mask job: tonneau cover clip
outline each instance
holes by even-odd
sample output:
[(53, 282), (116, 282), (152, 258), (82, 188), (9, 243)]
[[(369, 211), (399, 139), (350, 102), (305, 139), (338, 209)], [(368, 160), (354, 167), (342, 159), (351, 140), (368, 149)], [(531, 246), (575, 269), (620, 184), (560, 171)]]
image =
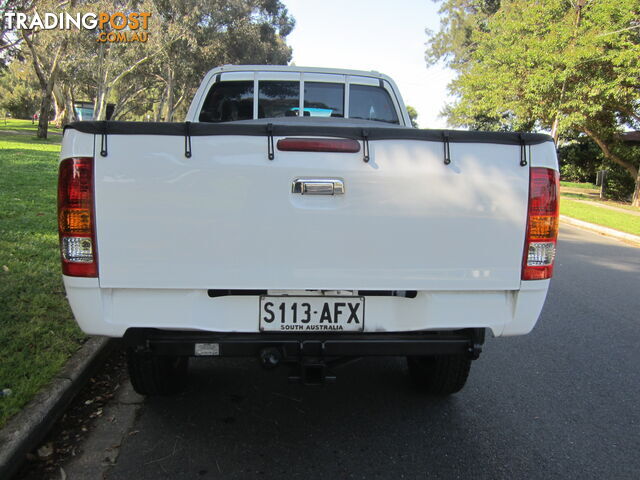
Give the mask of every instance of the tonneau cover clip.
[(103, 121), (102, 123), (101, 144), (100, 156), (105, 157), (108, 155), (107, 134), (107, 121)]
[(521, 149), (520, 150), (520, 166), (524, 167), (528, 164), (526, 156), (526, 143), (522, 134), (520, 132), (519, 136)]
[(443, 137), (444, 159), (444, 164), (448, 166), (451, 162), (450, 151), (450, 145), (449, 134), (445, 131), (443, 131)]
[(190, 128), (191, 122), (186, 120), (185, 125), (185, 157), (187, 158), (191, 158), (192, 154), (191, 139), (190, 132)]
[(268, 148), (268, 159), (273, 161), (275, 157), (274, 152), (273, 126), (273, 124), (272, 123), (268, 123), (267, 126)]
[(363, 144), (363, 162), (368, 163), (370, 159), (369, 144), (368, 138), (369, 136), (369, 132), (366, 128), (362, 130)]

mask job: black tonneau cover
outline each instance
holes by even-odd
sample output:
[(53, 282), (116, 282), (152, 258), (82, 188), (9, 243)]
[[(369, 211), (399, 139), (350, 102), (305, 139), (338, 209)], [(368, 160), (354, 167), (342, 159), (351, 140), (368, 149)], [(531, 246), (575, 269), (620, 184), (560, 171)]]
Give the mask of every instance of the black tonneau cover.
[(276, 118), (272, 123), (267, 123), (264, 119), (237, 122), (219, 123), (181, 122), (132, 122), (110, 121), (90, 121), (74, 122), (65, 126), (65, 130), (72, 129), (85, 133), (103, 135), (167, 135), (191, 137), (221, 135), (262, 136), (323, 136), (345, 138), (375, 140), (402, 140), (445, 141), (453, 143), (482, 143), (512, 145), (533, 145), (554, 141), (550, 135), (536, 133), (502, 132), (469, 131), (378, 126), (380, 122), (351, 122), (347, 119), (330, 118), (328, 123), (312, 119), (302, 118), (279, 123)]

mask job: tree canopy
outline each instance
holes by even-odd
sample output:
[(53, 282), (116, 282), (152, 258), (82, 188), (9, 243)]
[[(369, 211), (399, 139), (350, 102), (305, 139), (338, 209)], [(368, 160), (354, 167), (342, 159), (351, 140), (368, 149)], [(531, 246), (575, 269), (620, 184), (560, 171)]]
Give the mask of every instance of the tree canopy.
[[(219, 65), (235, 63), (270, 64), (286, 64), (291, 58), (291, 49), (286, 43), (286, 37), (296, 24), (280, 0), (75, 0), (70, 2), (50, 0), (0, 0), (0, 12), (46, 13), (149, 12), (147, 42), (98, 42), (99, 29), (32, 30), (9, 28), (6, 22), (0, 23), (0, 59), (5, 66), (0, 72), (0, 88), (5, 93), (0, 100), (0, 107), (18, 116), (34, 108), (27, 91), (38, 97), (42, 131), (38, 134), (46, 137), (49, 109), (54, 112), (57, 125), (74, 120), (75, 112), (73, 107), (74, 101), (88, 101), (94, 104), (95, 119), (105, 119), (108, 104), (114, 105), (113, 118), (121, 120), (175, 120), (186, 112), (189, 102), (206, 71)], [(26, 78), (23, 64), (30, 63), (32, 75)]]
[(534, 2), (523, 0), (445, 0), (441, 6), (442, 21), (440, 31), (430, 33), (426, 55), (428, 63), (443, 60), (459, 74), (449, 87), (458, 99), (444, 111), (452, 125), (477, 128), (524, 130), (539, 129), (550, 131), (555, 139), (586, 134), (599, 146), (605, 158), (623, 167), (636, 182), (633, 203), (639, 205), (640, 180), (636, 158), (619, 139), (619, 134), (626, 129), (640, 128), (640, 0), (541, 0)]
[(418, 128), (418, 121), (417, 123), (418, 114), (417, 110), (412, 106), (408, 105), (406, 105), (407, 112), (411, 121), (411, 123), (414, 128)]

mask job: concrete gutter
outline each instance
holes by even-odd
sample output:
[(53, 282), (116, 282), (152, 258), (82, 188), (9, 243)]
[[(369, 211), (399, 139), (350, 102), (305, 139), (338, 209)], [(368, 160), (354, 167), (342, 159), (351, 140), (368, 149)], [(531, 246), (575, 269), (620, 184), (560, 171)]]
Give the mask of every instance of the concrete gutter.
[(81, 348), (77, 353), (73, 355), (62, 370), (54, 378), (48, 386), (44, 389), (0, 430), (0, 478), (9, 479), (19, 468), (27, 453), (31, 451), (41, 442), (55, 422), (64, 412), (70, 403), (94, 371), (102, 362), (110, 350), (112, 343), (108, 337), (91, 337)]
[(610, 228), (590, 223), (563, 215), (560, 215), (560, 220), (565, 223), (588, 230), (589, 230), (602, 235), (615, 238), (622, 241), (640, 246), (640, 236), (635, 235), (623, 232)]

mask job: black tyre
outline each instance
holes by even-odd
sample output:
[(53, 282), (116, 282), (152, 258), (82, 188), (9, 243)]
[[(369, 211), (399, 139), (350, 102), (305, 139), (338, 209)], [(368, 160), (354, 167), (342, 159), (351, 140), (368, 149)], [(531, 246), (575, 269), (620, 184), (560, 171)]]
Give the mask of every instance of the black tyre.
[(449, 395), (460, 391), (464, 386), (468, 377), (472, 359), (465, 355), (438, 355), (434, 356), (407, 357), (407, 361), (410, 377), (415, 386), (421, 390), (436, 395)]
[(130, 380), (135, 391), (140, 394), (147, 395), (168, 395), (180, 392), (185, 389), (187, 383), (188, 357), (172, 356), (161, 356), (146, 352), (137, 352), (132, 349), (128, 349), (127, 354), (127, 363)]

